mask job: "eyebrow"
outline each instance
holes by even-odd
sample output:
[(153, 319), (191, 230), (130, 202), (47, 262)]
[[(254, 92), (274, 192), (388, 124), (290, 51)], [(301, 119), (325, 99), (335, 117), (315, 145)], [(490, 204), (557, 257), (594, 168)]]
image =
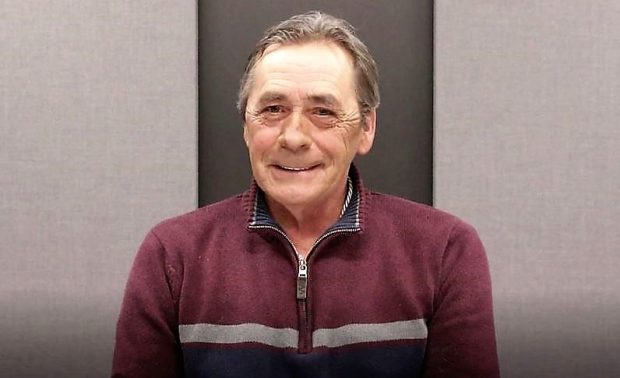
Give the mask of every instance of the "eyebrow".
[(269, 91), (262, 94), (258, 100), (258, 104), (262, 105), (267, 103), (279, 101), (286, 99), (286, 97), (283, 93)]
[[(320, 104), (332, 107), (337, 107), (341, 104), (339, 100), (334, 95), (330, 94), (320, 94), (311, 94), (307, 95), (305, 99), (308, 100), (314, 104)], [(262, 94), (259, 98), (257, 103), (262, 106), (269, 103), (274, 102), (284, 101), (288, 100), (288, 96), (280, 92), (273, 91), (269, 91)]]
[(311, 94), (307, 96), (307, 97), (310, 101), (314, 103), (326, 105), (332, 107), (336, 107), (340, 106), (340, 101), (334, 96), (330, 94)]

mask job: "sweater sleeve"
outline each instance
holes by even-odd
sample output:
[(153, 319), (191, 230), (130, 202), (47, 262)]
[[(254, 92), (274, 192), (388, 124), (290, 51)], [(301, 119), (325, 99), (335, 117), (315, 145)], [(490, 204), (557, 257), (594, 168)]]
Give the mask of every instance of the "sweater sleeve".
[(433, 316), (429, 320), (429, 329), (425, 362), (424, 377), (499, 377), (499, 372), (494, 325), (490, 274), (486, 254), (477, 233), (471, 226), (459, 221), (453, 228), (442, 257), (439, 287), (435, 295)]
[(182, 362), (177, 323), (177, 308), (174, 294), (175, 276), (175, 269), (167, 262), (166, 251), (155, 234), (150, 231), (139, 249), (129, 276), (117, 325), (116, 340), (112, 368), (112, 377), (173, 377), (182, 376)]

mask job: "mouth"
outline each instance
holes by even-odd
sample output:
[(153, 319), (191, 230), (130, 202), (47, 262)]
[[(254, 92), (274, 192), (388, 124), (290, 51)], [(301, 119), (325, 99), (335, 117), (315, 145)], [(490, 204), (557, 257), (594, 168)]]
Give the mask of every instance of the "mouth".
[(310, 165), (308, 166), (298, 167), (288, 166), (277, 164), (273, 166), (280, 170), (290, 172), (296, 173), (297, 172), (304, 172), (309, 171), (319, 166), (319, 164)]

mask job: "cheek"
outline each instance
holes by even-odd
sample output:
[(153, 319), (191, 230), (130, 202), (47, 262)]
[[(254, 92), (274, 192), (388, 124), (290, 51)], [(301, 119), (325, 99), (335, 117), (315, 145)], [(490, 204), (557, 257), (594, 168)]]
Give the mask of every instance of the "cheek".
[(278, 131), (274, 128), (256, 128), (258, 129), (251, 130), (248, 134), (248, 145), (251, 152), (260, 153), (273, 147), (277, 142), (278, 135)]
[(333, 157), (333, 158), (347, 160), (353, 155), (355, 155), (355, 148), (358, 136), (353, 133), (349, 130), (341, 129), (330, 129), (323, 133), (321, 133), (314, 138), (315, 143), (322, 152)]

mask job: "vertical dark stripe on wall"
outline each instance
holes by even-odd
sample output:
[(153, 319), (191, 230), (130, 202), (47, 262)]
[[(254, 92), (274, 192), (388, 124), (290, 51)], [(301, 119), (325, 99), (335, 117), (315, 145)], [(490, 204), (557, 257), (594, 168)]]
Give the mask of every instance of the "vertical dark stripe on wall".
[(201, 206), (241, 192), (247, 187), (251, 177), (247, 154), (242, 138), (242, 122), (235, 108), (238, 83), (248, 55), (254, 44), (267, 27), (292, 15), (310, 10), (319, 10), (347, 19), (357, 28), (359, 36), (368, 46), (380, 67), (381, 105), (378, 111), (378, 128), (374, 147), (370, 154), (357, 160), (366, 184), (374, 190), (393, 194), (428, 204), (432, 204), (433, 126), (433, 0), (400, 0), (387, 3), (369, 0), (327, 1), (273, 1), (262, 0), (251, 2), (232, 0), (230, 1), (198, 1), (199, 34), (199, 202)]

